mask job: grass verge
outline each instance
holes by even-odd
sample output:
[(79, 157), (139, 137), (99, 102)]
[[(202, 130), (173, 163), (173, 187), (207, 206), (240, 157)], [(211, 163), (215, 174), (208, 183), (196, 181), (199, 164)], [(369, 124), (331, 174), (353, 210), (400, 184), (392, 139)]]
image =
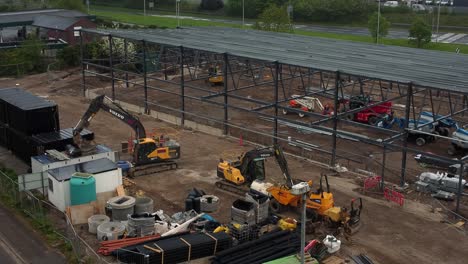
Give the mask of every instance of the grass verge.
[[(177, 27), (177, 19), (172, 17), (146, 16), (147, 17), (136, 14), (124, 13), (120, 11), (104, 11), (101, 10), (97, 11), (92, 11), (93, 14), (104, 19), (109, 20), (146, 26), (155, 25), (164, 28), (173, 28)], [(339, 34), (323, 32), (318, 32), (302, 30), (295, 30), (294, 34), (320, 37), (352, 41), (372, 43), (372, 38), (369, 36), (360, 36), (344, 34)], [(430, 43), (425, 46), (424, 49), (443, 51), (451, 52), (455, 52), (458, 47), (461, 53), (468, 54), (468, 45), (447, 43)], [(180, 19), (180, 26), (209, 26), (232, 27), (240, 28), (242, 26), (238, 24), (216, 22), (196, 19)], [(383, 44), (407, 47), (414, 47), (414, 45), (410, 43), (405, 39), (387, 39), (383, 38), (381, 43)]]

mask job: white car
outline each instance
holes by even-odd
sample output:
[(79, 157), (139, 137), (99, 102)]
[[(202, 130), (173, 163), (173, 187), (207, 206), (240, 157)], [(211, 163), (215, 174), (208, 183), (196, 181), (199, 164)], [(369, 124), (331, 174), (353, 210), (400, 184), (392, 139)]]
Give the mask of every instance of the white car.
[(427, 5), (432, 5), (433, 4), (433, 0), (426, 0), (425, 3)]
[(385, 2), (383, 6), (388, 7), (398, 7), (398, 2), (396, 1), (388, 1), (386, 2)]

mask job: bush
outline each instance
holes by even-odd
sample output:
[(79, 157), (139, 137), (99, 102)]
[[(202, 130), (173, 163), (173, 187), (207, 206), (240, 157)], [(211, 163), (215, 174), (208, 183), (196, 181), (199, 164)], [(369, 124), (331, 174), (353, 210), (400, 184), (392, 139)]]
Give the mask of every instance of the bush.
[(57, 58), (59, 61), (61, 65), (71, 67), (80, 65), (80, 46), (68, 46), (57, 52)]

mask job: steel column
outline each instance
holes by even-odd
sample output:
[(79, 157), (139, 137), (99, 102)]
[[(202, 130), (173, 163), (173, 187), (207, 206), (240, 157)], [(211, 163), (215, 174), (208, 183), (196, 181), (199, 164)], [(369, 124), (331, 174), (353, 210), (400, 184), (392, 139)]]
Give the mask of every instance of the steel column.
[[(224, 65), (223, 74), (224, 102), (224, 120), (223, 131), (224, 135), (228, 135), (228, 86), (228, 74), (229, 62), (228, 55), (229, 54), (225, 53), (223, 54), (224, 58)], [(234, 82), (234, 78), (232, 81)]]
[(86, 94), (86, 83), (85, 72), (84, 53), (83, 33), (80, 29), (80, 58), (81, 64), (82, 82), (82, 89), (83, 95), (85, 98)]
[(458, 187), (457, 198), (456, 209), (456, 213), (459, 213), (459, 210), (460, 202), (463, 190), (462, 180), (463, 180), (465, 174), (464, 171), (464, 163), (461, 159), (460, 162), (460, 167), (459, 178)]
[(383, 148), (382, 166), (381, 173), (381, 177), (380, 188), (383, 192), (385, 181), (384, 177), (385, 177), (386, 158), (386, 145), (384, 145)]
[(405, 183), (406, 172), (407, 154), (408, 137), (409, 133), (408, 129), (409, 125), (410, 113), (411, 109), (411, 105), (413, 94), (412, 89), (413, 91), (413, 84), (409, 83), (407, 91), (405, 118), (405, 131), (403, 139), (403, 146), (402, 155), (401, 176), (400, 183), (401, 187), (404, 187)]
[(147, 77), (147, 61), (146, 56), (147, 58), (146, 49), (146, 41), (144, 40), (142, 40), (143, 54), (143, 67), (144, 89), (144, 109), (145, 113), (149, 113), (148, 100), (148, 96)]
[(182, 45), (180, 48), (180, 75), (181, 73), (180, 81), (181, 97), (180, 95), (181, 105), (181, 126), (183, 127), (185, 123), (185, 93), (184, 74), (184, 49)]
[(279, 83), (280, 69), (280, 65), (278, 61), (276, 61), (275, 64), (275, 78), (274, 82), (275, 96), (275, 108), (274, 123), (273, 140), (273, 144), (277, 144), (278, 142), (277, 138), (278, 134), (278, 110), (279, 90)]
[(115, 83), (113, 65), (113, 52), (112, 39), (112, 35), (110, 35), (108, 36), (109, 44), (109, 65), (111, 78), (112, 92), (112, 100), (115, 100)]
[(336, 72), (335, 81), (334, 102), (334, 114), (333, 118), (334, 122), (333, 124), (332, 145), (332, 154), (330, 166), (334, 167), (336, 162), (336, 158), (337, 136), (337, 127), (338, 119), (339, 95), (340, 75), (339, 71)]
[(128, 77), (128, 43), (127, 39), (124, 39), (124, 53), (125, 69), (126, 69), (125, 76), (126, 84), (126, 88), (129, 88)]

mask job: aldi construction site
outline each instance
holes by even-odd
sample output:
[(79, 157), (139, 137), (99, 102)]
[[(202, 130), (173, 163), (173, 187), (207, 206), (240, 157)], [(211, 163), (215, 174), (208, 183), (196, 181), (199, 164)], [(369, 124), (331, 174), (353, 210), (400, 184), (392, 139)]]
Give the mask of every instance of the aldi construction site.
[[(468, 96), (468, 55), (391, 46), (375, 45), (260, 31), (213, 27), (158, 30), (81, 29), (81, 41), (107, 42), (108, 56), (96, 60), (82, 44), (80, 69), (1, 80), (1, 141), (21, 162), (8, 155), (0, 156), (2, 162), (18, 172), (17, 188), (21, 193), (43, 198), (55, 209), (44, 212), (57, 228), (70, 227), (74, 232), (73, 246), (79, 257), (106, 263), (386, 263), (466, 263), (468, 202), (466, 195), (466, 167), (468, 144)], [(79, 240), (80, 250), (76, 250), (75, 240)]]

